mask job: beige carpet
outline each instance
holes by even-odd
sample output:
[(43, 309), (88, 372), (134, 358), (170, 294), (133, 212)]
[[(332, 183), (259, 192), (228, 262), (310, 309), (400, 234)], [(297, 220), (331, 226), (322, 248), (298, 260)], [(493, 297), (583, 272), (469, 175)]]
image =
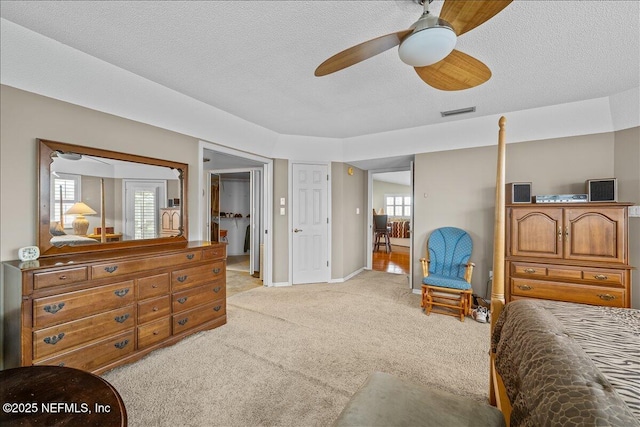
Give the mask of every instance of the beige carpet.
[(453, 317), (433, 314), (426, 317), (419, 306), (419, 296), (411, 293), (403, 276), (366, 270), (346, 283), (303, 285), (281, 288), (257, 288), (228, 297), (228, 324), (219, 328), (192, 336), (171, 347), (156, 351), (138, 362), (115, 369), (103, 375), (122, 394), (128, 413), (130, 426), (322, 426), (332, 423), (352, 395), (372, 371), (387, 372), (415, 382), (485, 401), (488, 394), (488, 366), (489, 326), (468, 319), (463, 323)]

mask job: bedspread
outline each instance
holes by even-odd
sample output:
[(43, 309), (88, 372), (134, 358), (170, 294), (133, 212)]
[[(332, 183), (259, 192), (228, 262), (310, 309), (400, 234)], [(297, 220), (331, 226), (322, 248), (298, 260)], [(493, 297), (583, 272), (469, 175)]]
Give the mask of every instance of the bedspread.
[(503, 379), (512, 407), (511, 426), (581, 425), (640, 426), (640, 311), (546, 301), (520, 300), (506, 305), (495, 327), (492, 339), (492, 350), (496, 355), (496, 369)]
[(410, 221), (392, 221), (389, 223), (390, 229), (390, 237), (399, 238), (410, 238)]

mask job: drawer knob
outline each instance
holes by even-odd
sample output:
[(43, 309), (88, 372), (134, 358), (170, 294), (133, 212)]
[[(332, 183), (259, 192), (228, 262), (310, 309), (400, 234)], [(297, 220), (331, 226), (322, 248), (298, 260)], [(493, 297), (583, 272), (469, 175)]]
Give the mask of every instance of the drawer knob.
[(531, 290), (534, 288), (528, 285), (518, 285), (518, 288), (525, 291)]
[(63, 333), (58, 333), (60, 334), (49, 337), (46, 337), (42, 340), (47, 344), (54, 345), (64, 338), (65, 334)]
[(194, 254), (187, 254), (186, 257), (188, 260), (192, 260), (194, 258)]
[(182, 298), (178, 298), (177, 300), (180, 304), (184, 304), (187, 301), (188, 297), (180, 297)]
[(216, 294), (217, 293), (223, 288), (220, 286), (215, 287), (213, 290)]
[(527, 268), (523, 271), (526, 273), (532, 274), (536, 272), (536, 270), (532, 268)]
[(185, 318), (185, 319), (178, 320), (178, 322), (177, 323), (182, 326), (183, 326), (187, 323), (188, 319), (189, 318)]
[(54, 314), (61, 310), (65, 305), (64, 301), (63, 303), (62, 301), (61, 303), (49, 305), (46, 305), (44, 308), (45, 311), (49, 313)]
[(115, 272), (118, 268), (118, 266), (106, 266), (108, 267), (104, 267), (104, 270), (109, 273), (111, 273)]
[(594, 275), (594, 277), (596, 280), (604, 280), (608, 279), (608, 276), (601, 274)]
[(597, 296), (601, 299), (606, 301), (610, 301), (616, 298), (615, 296), (608, 294), (598, 294)]
[(152, 311), (156, 312), (160, 309), (158, 307), (154, 306), (152, 309)]
[(60, 363), (56, 366), (64, 367), (65, 365), (65, 363), (63, 362)]
[(67, 278), (67, 276), (65, 275), (61, 275), (59, 278), (59, 280), (66, 280)]
[(130, 316), (131, 315), (127, 313), (125, 314), (120, 316), (116, 316), (114, 319), (116, 322), (121, 323), (125, 322)]
[(154, 289), (158, 288), (158, 285), (154, 283), (155, 284), (153, 284), (150, 286)]
[(159, 333), (159, 331), (153, 331), (153, 335), (158, 335)]
[(215, 268), (212, 270), (214, 274), (219, 274), (221, 270), (220, 268)]
[(223, 308), (221, 306), (217, 306), (212, 309), (217, 312), (221, 310), (219, 309)]
[(124, 288), (126, 289), (122, 289), (114, 291), (114, 294), (119, 297), (123, 297), (129, 292), (129, 288)]
[(129, 341), (130, 340), (123, 340), (123, 341), (115, 343), (114, 346), (119, 349), (123, 349), (124, 347), (128, 345)]
[(188, 277), (187, 275), (183, 275), (185, 276), (181, 276), (177, 277), (177, 280), (182, 283), (186, 281)]

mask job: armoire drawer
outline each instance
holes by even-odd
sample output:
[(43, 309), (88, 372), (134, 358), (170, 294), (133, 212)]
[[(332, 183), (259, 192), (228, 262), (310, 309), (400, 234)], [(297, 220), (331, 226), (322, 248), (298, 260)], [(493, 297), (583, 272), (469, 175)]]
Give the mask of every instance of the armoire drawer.
[(220, 300), (206, 306), (201, 306), (194, 309), (173, 315), (173, 334), (175, 335), (185, 331), (196, 327), (213, 320), (226, 314), (226, 300)]
[(220, 281), (224, 282), (225, 278), (225, 265), (224, 261), (216, 261), (209, 264), (173, 271), (171, 274), (171, 286), (173, 292), (190, 288), (216, 281)]
[(623, 289), (596, 286), (585, 284), (575, 284), (537, 280), (532, 280), (515, 278), (511, 278), (510, 291), (512, 295), (533, 298), (538, 298), (579, 303), (610, 306), (617, 307), (624, 307), (625, 303), (625, 293)]
[(222, 259), (226, 258), (226, 245), (221, 245), (212, 248), (206, 249), (203, 252), (203, 259)]
[(150, 346), (164, 340), (171, 335), (171, 320), (169, 316), (164, 318), (137, 327), (137, 348), (140, 349)]
[(173, 313), (177, 313), (183, 311), (188, 310), (197, 306), (215, 301), (223, 298), (226, 296), (225, 285), (214, 283), (190, 289), (173, 294), (172, 299), (172, 305)]
[(38, 365), (51, 365), (71, 367), (84, 370), (90, 372), (99, 367), (104, 366), (111, 362), (119, 359), (133, 352), (135, 347), (134, 336), (134, 330), (130, 329), (129, 331), (69, 352), (62, 355), (40, 361), (33, 364)]
[(37, 328), (58, 324), (128, 305), (135, 300), (134, 284), (131, 280), (114, 284), (42, 298), (36, 298), (33, 302), (33, 325)]
[(134, 327), (135, 323), (135, 307), (132, 305), (129, 306), (62, 324), (33, 332), (34, 359), (39, 359), (53, 354), (62, 352), (67, 349), (92, 341), (115, 334), (121, 331)]

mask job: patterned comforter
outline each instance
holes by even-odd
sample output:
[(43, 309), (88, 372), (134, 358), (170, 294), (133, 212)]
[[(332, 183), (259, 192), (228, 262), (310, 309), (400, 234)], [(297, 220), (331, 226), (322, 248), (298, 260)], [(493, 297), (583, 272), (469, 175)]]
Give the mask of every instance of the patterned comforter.
[(506, 305), (496, 325), (492, 338), (492, 350), (496, 355), (496, 369), (503, 379), (512, 407), (511, 426), (605, 425), (616, 426), (640, 426), (640, 310), (623, 309), (546, 301), (520, 300)]

